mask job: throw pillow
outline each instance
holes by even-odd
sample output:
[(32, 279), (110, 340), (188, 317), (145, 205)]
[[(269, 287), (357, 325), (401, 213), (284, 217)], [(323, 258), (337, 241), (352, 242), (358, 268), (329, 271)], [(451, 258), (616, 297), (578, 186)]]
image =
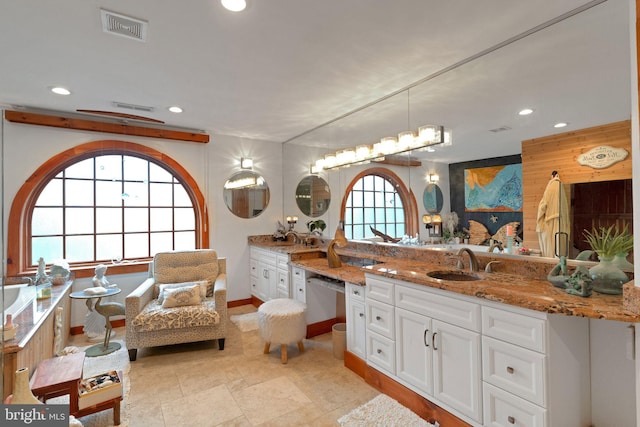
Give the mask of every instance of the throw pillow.
[(199, 285), (192, 285), (194, 286), (189, 286), (172, 289), (165, 289), (165, 297), (161, 307), (165, 308), (179, 307), (183, 306), (196, 305), (201, 303)]
[(208, 284), (208, 280), (200, 280), (202, 281), (186, 282), (176, 283), (162, 284), (158, 285), (158, 303), (162, 304), (164, 300), (165, 296), (165, 290), (169, 289), (173, 289), (190, 286), (197, 285), (199, 286), (201, 299), (204, 299), (206, 296)]

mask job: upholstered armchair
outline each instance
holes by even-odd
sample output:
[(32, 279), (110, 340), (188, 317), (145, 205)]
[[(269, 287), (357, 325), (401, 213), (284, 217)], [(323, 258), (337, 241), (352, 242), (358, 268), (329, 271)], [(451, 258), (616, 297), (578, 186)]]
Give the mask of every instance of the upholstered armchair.
[(127, 296), (125, 300), (126, 332), (126, 343), (131, 361), (136, 361), (137, 349), (148, 347), (218, 339), (218, 348), (223, 351), (227, 328), (226, 269), (226, 258), (218, 258), (214, 250), (204, 249), (199, 250), (164, 252), (156, 254), (149, 266), (149, 276), (141, 285)]

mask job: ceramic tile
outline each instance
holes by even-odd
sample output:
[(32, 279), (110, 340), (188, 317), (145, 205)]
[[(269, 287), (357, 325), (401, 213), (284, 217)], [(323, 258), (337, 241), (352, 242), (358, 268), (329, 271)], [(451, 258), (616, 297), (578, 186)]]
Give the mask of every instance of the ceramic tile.
[(233, 420), (243, 415), (243, 413), (233, 397), (225, 385), (221, 386), (205, 389), (187, 396), (183, 398), (168, 402), (162, 403), (162, 411), (166, 426), (174, 426), (187, 425), (203, 427), (208, 426), (215, 426), (225, 422)]

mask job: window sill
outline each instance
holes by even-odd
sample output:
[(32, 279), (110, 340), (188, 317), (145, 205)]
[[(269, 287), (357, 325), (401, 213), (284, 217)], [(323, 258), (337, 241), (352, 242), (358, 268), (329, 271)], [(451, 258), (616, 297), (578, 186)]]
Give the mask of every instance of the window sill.
[[(134, 273), (147, 272), (149, 267), (150, 260), (146, 261), (141, 261), (129, 262), (118, 264), (110, 264), (112, 263), (105, 264), (109, 268), (107, 273), (109, 276), (113, 275)], [(75, 278), (82, 278), (93, 277), (95, 274), (95, 268), (97, 264), (92, 265), (80, 266), (72, 266), (71, 271), (75, 274)], [(19, 273), (18, 276), (31, 276), (36, 274), (36, 269), (28, 270)]]

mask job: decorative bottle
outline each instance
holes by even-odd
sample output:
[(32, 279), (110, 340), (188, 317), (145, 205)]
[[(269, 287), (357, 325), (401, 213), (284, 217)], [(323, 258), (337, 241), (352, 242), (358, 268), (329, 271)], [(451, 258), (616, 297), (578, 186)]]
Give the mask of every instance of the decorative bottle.
[(14, 376), (13, 393), (7, 400), (7, 403), (14, 404), (29, 405), (42, 403), (32, 394), (29, 383), (29, 368), (21, 368), (16, 371)]

